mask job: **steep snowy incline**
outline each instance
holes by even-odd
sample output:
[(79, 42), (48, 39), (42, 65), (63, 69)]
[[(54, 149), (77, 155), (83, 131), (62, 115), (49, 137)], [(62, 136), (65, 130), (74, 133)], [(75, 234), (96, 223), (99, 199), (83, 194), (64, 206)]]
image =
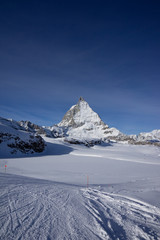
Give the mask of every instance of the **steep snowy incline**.
[(123, 196), (102, 192), (93, 188), (83, 188), (76, 186), (57, 183), (49, 181), (34, 179), (20, 176), (5, 174), (0, 174), (0, 239), (6, 240), (11, 239), (17, 240), (20, 239), (24, 240), (27, 239), (51, 240), (62, 239), (82, 239), (94, 239), (92, 240), (103, 239), (114, 240), (119, 239), (124, 240), (128, 239), (133, 240), (140, 239), (151, 240), (160, 238), (160, 230), (159, 226), (160, 216), (160, 209), (140, 201)]
[(80, 98), (77, 105), (75, 105), (70, 108), (70, 109), (65, 115), (62, 120), (58, 125), (58, 126), (67, 127), (71, 126), (74, 127), (79, 127), (85, 124), (86, 124), (89, 126), (91, 125), (89, 124), (101, 125), (107, 127), (108, 127), (100, 118), (97, 113), (94, 112), (90, 107), (86, 101), (81, 97)]
[(108, 125), (104, 123), (101, 119), (98, 114), (93, 111), (85, 100), (81, 97), (76, 105), (72, 106), (68, 112), (65, 115), (60, 123), (56, 126), (52, 126), (51, 131), (55, 132), (57, 131), (57, 127), (58, 125), (58, 128), (63, 130), (63, 134), (59, 133), (65, 137), (65, 140), (71, 143), (84, 143), (90, 145), (94, 144), (95, 143), (99, 143), (103, 140), (105, 140), (109, 137), (111, 136), (113, 137), (123, 135), (120, 131), (115, 128), (109, 128)]

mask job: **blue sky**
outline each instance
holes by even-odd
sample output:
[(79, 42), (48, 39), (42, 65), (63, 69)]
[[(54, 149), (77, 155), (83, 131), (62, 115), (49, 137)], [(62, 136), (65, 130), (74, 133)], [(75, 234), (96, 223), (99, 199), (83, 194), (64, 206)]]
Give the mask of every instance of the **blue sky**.
[(0, 1), (0, 116), (17, 120), (28, 120), (41, 125), (52, 125), (60, 121), (67, 110), (82, 96), (109, 126), (113, 126), (125, 133), (134, 134), (144, 131), (150, 131), (154, 129), (160, 129), (160, 1), (113, 1), (109, 0), (95, 1), (52, 1), (48, 0), (8, 1)]

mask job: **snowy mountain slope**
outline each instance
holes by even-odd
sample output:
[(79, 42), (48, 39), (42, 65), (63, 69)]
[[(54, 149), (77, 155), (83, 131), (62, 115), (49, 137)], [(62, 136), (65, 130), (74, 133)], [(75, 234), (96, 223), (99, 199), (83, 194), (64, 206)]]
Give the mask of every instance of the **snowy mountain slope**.
[(88, 125), (88, 129), (90, 126), (92, 129), (92, 125), (99, 125), (104, 126), (108, 129), (108, 125), (107, 125), (102, 121), (98, 115), (98, 114), (93, 111), (85, 100), (81, 97), (80, 98), (77, 104), (72, 106), (69, 111), (65, 114), (62, 120), (58, 125), (59, 126), (63, 127), (67, 127), (71, 126), (76, 128), (84, 125)]
[(137, 135), (129, 135), (128, 138), (128, 143), (138, 145), (152, 145), (160, 147), (160, 130), (154, 130), (151, 132), (147, 132), (141, 133)]
[(5, 240), (12, 239), (41, 239), (45, 240), (68, 239), (91, 239), (95, 240), (100, 239), (105, 240), (124, 239), (137, 240), (142, 239), (149, 240), (160, 239), (160, 234), (159, 224), (160, 218), (160, 209), (144, 202), (131, 198), (115, 194), (106, 193), (98, 190), (93, 187), (89, 188), (83, 188), (78, 186), (62, 184), (49, 181), (34, 179), (20, 176), (5, 174), (0, 174), (0, 198), (1, 202), (0, 215), (0, 238)]
[(104, 123), (101, 119), (98, 114), (93, 111), (85, 100), (81, 97), (80, 98), (77, 104), (72, 106), (69, 110), (64, 116), (62, 120), (57, 126), (53, 126), (50, 131), (55, 131), (55, 127), (61, 129), (61, 136), (65, 137), (65, 141), (67, 141), (71, 143), (84, 143), (87, 145), (91, 145), (95, 143), (99, 143), (103, 140), (106, 140), (108, 137), (113, 136), (118, 136), (123, 135), (120, 131), (115, 128), (109, 128), (107, 124)]
[(33, 133), (26, 132), (24, 128), (18, 124), (19, 123), (13, 120), (9, 120), (2, 118), (0, 118), (0, 157), (8, 157), (19, 154), (32, 154), (36, 152), (42, 152), (45, 148), (45, 143), (41, 136), (33, 134)]
[(35, 133), (39, 134), (43, 134), (47, 136), (47, 133), (44, 128), (40, 126), (29, 121), (22, 121), (24, 120), (18, 122), (18, 124), (26, 130), (26, 131)]
[(160, 130), (153, 130), (153, 131), (146, 133), (141, 133), (138, 135), (137, 136), (137, 141), (160, 141)]

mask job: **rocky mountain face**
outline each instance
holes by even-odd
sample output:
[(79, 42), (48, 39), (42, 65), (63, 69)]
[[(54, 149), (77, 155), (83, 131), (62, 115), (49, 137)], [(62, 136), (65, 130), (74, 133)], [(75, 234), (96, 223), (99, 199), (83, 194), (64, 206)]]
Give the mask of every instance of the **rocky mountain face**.
[(13, 120), (3, 119), (5, 118), (0, 118), (0, 153), (5, 153), (4, 157), (8, 157), (11, 153), (12, 155), (19, 154), (30, 154), (43, 152), (45, 148), (45, 143), (43, 139), (40, 135), (34, 134), (31, 130), (27, 133), (26, 129), (17, 122)]
[(36, 133), (41, 135), (42, 134), (49, 137), (52, 137), (51, 132), (46, 130), (48, 129), (46, 128), (45, 128), (36, 124), (33, 123), (29, 121), (22, 121), (24, 120), (17, 122), (19, 126), (23, 129), (28, 132)]

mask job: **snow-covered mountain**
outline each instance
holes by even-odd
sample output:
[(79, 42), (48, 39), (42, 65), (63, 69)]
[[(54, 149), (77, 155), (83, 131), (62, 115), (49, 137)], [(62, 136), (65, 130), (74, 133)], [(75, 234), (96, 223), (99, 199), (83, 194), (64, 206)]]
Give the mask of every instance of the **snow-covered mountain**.
[(160, 130), (153, 130), (153, 131), (146, 133), (147, 132), (141, 133), (138, 135), (137, 136), (137, 141), (152, 141), (157, 142), (155, 141), (160, 141)]
[(76, 128), (78, 127), (85, 126), (91, 128), (94, 126), (92, 125), (101, 126), (108, 128), (108, 124), (107, 126), (100, 118), (98, 114), (93, 111), (85, 100), (81, 97), (80, 98), (77, 104), (72, 106), (67, 112), (64, 116), (62, 120), (58, 125), (58, 126), (63, 127), (72, 127)]
[(67, 112), (64, 116), (61, 122), (57, 125), (50, 128), (51, 132), (54, 133), (53, 135), (58, 132), (57, 136), (65, 137), (65, 141), (67, 141), (73, 143), (83, 143), (86, 145), (92, 145), (96, 143), (99, 143), (106, 140), (110, 137), (115, 137), (119, 136), (119, 137), (124, 135), (118, 129), (114, 128), (109, 128), (109, 126), (103, 122), (97, 113), (93, 111), (87, 102), (81, 97), (80, 98), (77, 104), (72, 106)]
[(131, 144), (153, 144), (159, 146), (160, 144), (160, 130), (155, 130), (149, 133), (141, 133), (138, 135), (126, 135), (121, 132), (115, 128), (111, 128), (105, 123), (101, 119), (97, 113), (93, 111), (87, 102), (81, 97), (80, 98), (77, 104), (72, 106), (67, 112), (64, 116), (62, 120), (59, 124), (48, 127), (43, 128), (43, 130), (47, 136), (62, 138), (66, 141), (72, 143), (81, 143), (90, 146), (99, 143), (103, 141), (125, 141)]
[(44, 150), (45, 146), (43, 139), (43, 137), (60, 138), (65, 141), (70, 143), (77, 144), (83, 144), (87, 146), (91, 146), (95, 144), (99, 144), (102, 142), (114, 141), (119, 142), (127, 142), (131, 144), (153, 144), (160, 147), (160, 130), (154, 130), (148, 133), (141, 133), (138, 135), (126, 135), (122, 133), (116, 128), (111, 128), (106, 124), (102, 120), (97, 113), (93, 111), (87, 102), (80, 96), (78, 103), (70, 108), (64, 116), (61, 122), (56, 125), (49, 127), (40, 126), (29, 121), (17, 121), (0, 118), (0, 146), (1, 150), (6, 145), (10, 150), (10, 152), (14, 153), (18, 151), (26, 153), (35, 152), (40, 152)]
[(4, 157), (9, 157), (11, 153), (12, 155), (17, 154), (21, 155), (22, 154), (31, 154), (41, 152), (45, 149), (45, 143), (41, 136), (30, 132), (25, 131), (27, 130), (22, 126), (18, 124), (20, 123), (13, 120), (11, 120), (5, 119), (0, 117), (0, 155)]

